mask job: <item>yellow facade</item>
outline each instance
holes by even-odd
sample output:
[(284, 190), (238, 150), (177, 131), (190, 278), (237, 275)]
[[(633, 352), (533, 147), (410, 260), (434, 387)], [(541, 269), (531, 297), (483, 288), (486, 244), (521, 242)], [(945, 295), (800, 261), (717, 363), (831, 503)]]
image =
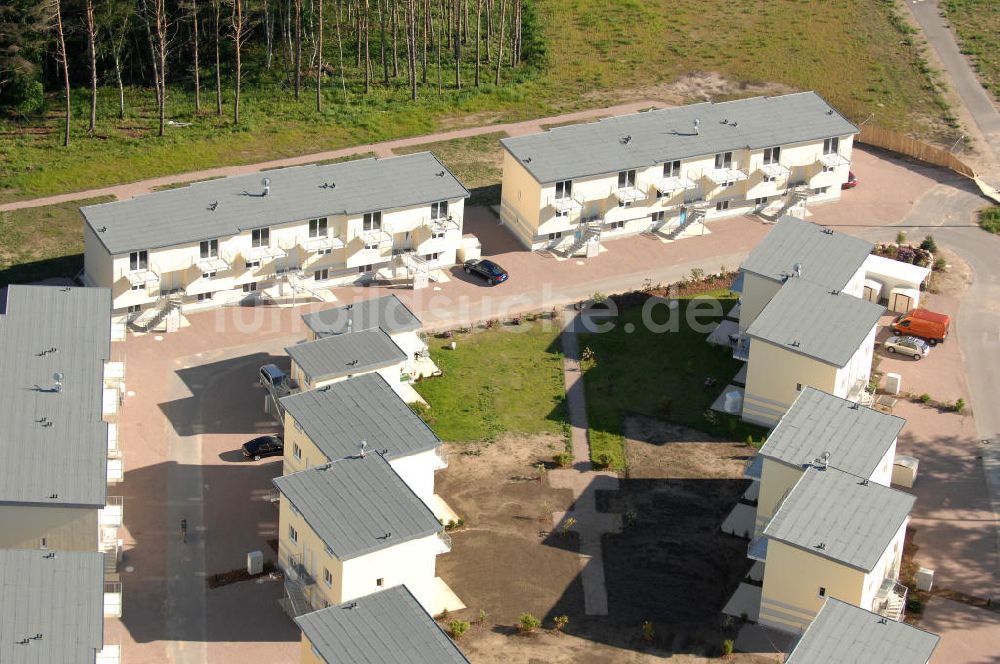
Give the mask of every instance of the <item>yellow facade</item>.
[(795, 400), (801, 387), (810, 386), (832, 394), (836, 394), (837, 367), (822, 362), (759, 339), (751, 341), (743, 409), (743, 419), (765, 425), (774, 425)]
[(776, 512), (780, 504), (802, 476), (804, 470), (764, 457), (763, 462), (757, 507), (754, 537), (759, 535)]
[(301, 635), (301, 664), (331, 664), (319, 656), (311, 643), (304, 633)]
[(99, 522), (98, 509), (91, 507), (36, 506), (19, 504), (0, 506), (0, 549), (36, 549), (43, 548), (72, 551), (95, 551), (98, 547)]

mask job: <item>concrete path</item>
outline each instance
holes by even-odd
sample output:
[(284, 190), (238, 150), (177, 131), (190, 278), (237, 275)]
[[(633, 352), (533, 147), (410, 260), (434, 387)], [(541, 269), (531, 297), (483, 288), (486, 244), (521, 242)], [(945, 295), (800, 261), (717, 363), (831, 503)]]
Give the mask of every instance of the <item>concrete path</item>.
[(569, 511), (553, 513), (553, 530), (558, 533), (570, 518), (574, 519), (571, 529), (580, 536), (579, 554), (586, 615), (608, 615), (608, 603), (603, 558), (602, 535), (620, 531), (620, 515), (597, 511), (596, 491), (617, 491), (620, 483), (615, 473), (594, 471), (590, 458), (586, 409), (583, 379), (580, 369), (580, 355), (576, 334), (581, 317), (571, 308), (564, 311), (561, 338), (564, 357), (564, 375), (571, 432), (571, 440), (574, 462), (572, 469), (556, 470), (549, 473), (549, 484), (555, 488), (566, 488), (572, 491), (574, 501)]
[(395, 149), (501, 132), (514, 136), (540, 132), (544, 125), (592, 120), (606, 116), (633, 113), (644, 109), (666, 107), (662, 101), (643, 100), (610, 107), (589, 109), (555, 116), (512, 123), (486, 125), (459, 129), (371, 144), (363, 144), (330, 151), (315, 153), (251, 164), (228, 166), (158, 177), (135, 182), (21, 201), (0, 204), (0, 212), (26, 208), (37, 207), (103, 196), (111, 196), (122, 200), (148, 193), (159, 187), (215, 178), (256, 173), (263, 170), (308, 164), (315, 162), (373, 153), (380, 157), (393, 156)]

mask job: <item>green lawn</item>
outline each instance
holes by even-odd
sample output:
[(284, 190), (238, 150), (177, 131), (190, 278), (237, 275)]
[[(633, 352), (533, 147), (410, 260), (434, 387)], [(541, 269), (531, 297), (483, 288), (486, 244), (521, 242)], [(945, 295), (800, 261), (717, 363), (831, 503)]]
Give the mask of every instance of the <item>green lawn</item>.
[[(833, 2), (790, 0), (708, 2), (697, 0), (530, 0), (536, 7), (548, 52), (544, 63), (505, 75), (504, 85), (472, 88), (468, 57), (462, 91), (450, 89), (447, 54), (443, 93), (437, 91), (436, 75), (420, 88), (418, 102), (410, 102), (403, 78), (383, 89), (379, 82), (367, 97), (349, 81), (347, 99), (331, 77), (325, 88), (325, 112), (316, 114), (311, 93), (296, 102), (273, 74), (261, 75), (248, 65), (242, 103), (243, 121), (239, 128), (230, 123), (232, 87), (226, 82), (225, 116), (218, 118), (211, 110), (211, 96), (206, 89), (208, 111), (195, 115), (191, 87), (177, 84), (168, 89), (168, 118), (192, 123), (191, 127), (169, 127), (164, 138), (155, 137), (155, 104), (152, 90), (127, 89), (128, 114), (123, 121), (116, 118), (116, 90), (101, 90), (98, 129), (93, 137), (86, 136), (87, 94), (75, 89), (73, 140), (69, 149), (60, 147), (60, 98), (54, 93), (43, 116), (24, 121), (0, 120), (0, 201), (8, 201), (223, 165), (245, 163), (418, 134), (451, 127), (523, 119), (657, 95), (657, 87), (692, 72), (716, 72), (736, 82), (729, 89), (708, 91), (717, 96), (739, 96), (741, 83), (777, 81), (799, 89), (815, 88), (855, 121), (874, 113), (876, 124), (946, 141), (956, 137), (935, 79), (891, 0), (840, 0)], [(336, 61), (332, 44), (326, 60)]]
[[(586, 357), (588, 347), (594, 358), (583, 362), (592, 458), (597, 462), (606, 453), (613, 467), (620, 470), (625, 466), (622, 421), (630, 413), (658, 418), (694, 428), (729, 440), (745, 440), (747, 435), (761, 436), (764, 431), (727, 416), (709, 411), (709, 406), (738, 371), (741, 363), (733, 358), (729, 349), (706, 344), (706, 333), (695, 331), (685, 323), (687, 308), (699, 302), (719, 302), (723, 312), (735, 305), (735, 299), (724, 293), (714, 293), (679, 301), (680, 322), (676, 332), (656, 333), (643, 324), (641, 307), (630, 308), (621, 313), (617, 326), (611, 332), (580, 335), (580, 348)], [(666, 322), (666, 308), (658, 307), (654, 313), (654, 322)], [(710, 376), (718, 381), (712, 389), (705, 389), (704, 382)], [(718, 317), (706, 316), (703, 321), (717, 321)]]
[(73, 277), (83, 266), (83, 219), (79, 212), (79, 206), (107, 202), (110, 198), (102, 197), (92, 199), (0, 213), (0, 287), (13, 283), (24, 283), (52, 277)]
[(962, 52), (970, 56), (978, 71), (984, 87), (991, 91), (996, 99), (1000, 99), (1000, 4), (995, 0), (944, 0), (939, 5), (957, 32)]
[[(559, 332), (556, 325), (547, 321), (526, 322), (521, 326), (496, 328), (468, 333), (457, 333), (450, 339), (431, 337), (428, 341), (432, 357), (444, 373), (441, 377), (426, 379), (416, 385), (417, 390), (430, 406), (429, 410), (421, 412), (431, 427), (444, 441), (461, 442), (491, 441), (503, 433), (537, 434), (542, 433), (568, 435), (563, 376), (563, 357), (558, 338)], [(453, 339), (457, 345), (456, 351), (447, 347)]]
[(406, 154), (425, 151), (433, 152), (473, 194), (467, 204), (474, 205), (500, 203), (500, 184), (502, 177), (502, 155), (499, 145), (499, 140), (507, 136), (503, 131), (466, 138), (426, 144), (394, 150), (398, 154)]

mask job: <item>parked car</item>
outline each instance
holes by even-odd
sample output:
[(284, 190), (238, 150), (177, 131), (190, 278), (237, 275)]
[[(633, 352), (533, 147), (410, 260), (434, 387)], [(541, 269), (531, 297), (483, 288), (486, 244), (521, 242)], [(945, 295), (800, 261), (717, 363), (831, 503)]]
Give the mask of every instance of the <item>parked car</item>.
[(468, 274), (475, 274), (485, 279), (490, 286), (507, 281), (509, 277), (508, 273), (500, 266), (492, 261), (483, 259), (472, 259), (464, 262), (464, 271)]
[(842, 184), (842, 189), (850, 189), (856, 187), (859, 181), (853, 171), (849, 171), (848, 180)]
[(277, 434), (257, 437), (243, 444), (242, 449), (243, 456), (247, 458), (251, 458), (256, 461), (264, 457), (273, 456), (282, 456), (284, 448), (282, 435)]
[(882, 343), (887, 352), (894, 354), (900, 354), (913, 357), (913, 359), (918, 360), (927, 355), (930, 350), (929, 344), (923, 340), (913, 336), (891, 336)]
[(268, 364), (261, 367), (259, 371), (259, 379), (261, 386), (268, 388), (272, 388), (279, 393), (287, 393), (290, 388), (290, 381), (288, 375), (275, 364)]
[(917, 337), (926, 341), (932, 346), (944, 342), (948, 334), (950, 325), (950, 316), (918, 308), (897, 317), (890, 326), (893, 334), (902, 336), (904, 335)]

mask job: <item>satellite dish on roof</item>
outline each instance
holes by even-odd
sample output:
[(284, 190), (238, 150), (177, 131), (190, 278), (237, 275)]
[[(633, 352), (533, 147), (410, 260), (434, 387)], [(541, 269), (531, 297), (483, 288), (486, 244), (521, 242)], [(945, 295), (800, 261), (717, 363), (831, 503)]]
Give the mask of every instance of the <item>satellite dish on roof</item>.
[(270, 180), (267, 176), (262, 179), (263, 191), (263, 196), (267, 196), (269, 192), (270, 188)]
[(62, 385), (62, 381), (64, 377), (63, 373), (59, 372), (55, 372), (52, 377), (54, 381), (53, 390), (56, 392), (61, 392)]

